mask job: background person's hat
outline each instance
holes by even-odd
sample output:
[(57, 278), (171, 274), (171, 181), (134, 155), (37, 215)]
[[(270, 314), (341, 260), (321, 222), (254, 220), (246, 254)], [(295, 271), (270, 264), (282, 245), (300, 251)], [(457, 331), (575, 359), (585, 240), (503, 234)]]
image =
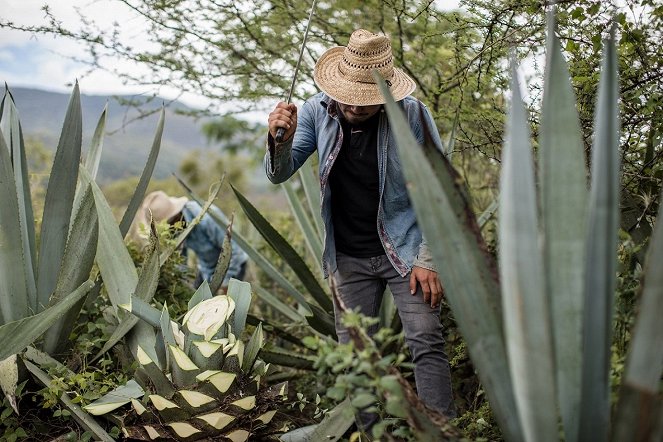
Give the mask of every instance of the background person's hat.
[(139, 243), (144, 243), (146, 238), (141, 231), (146, 228), (149, 232), (149, 211), (151, 211), (153, 219), (157, 223), (171, 218), (181, 212), (184, 206), (188, 201), (188, 197), (174, 197), (168, 196), (164, 191), (155, 191), (150, 193), (145, 197), (141, 206), (137, 212), (130, 231), (130, 237), (135, 241)]
[(146, 196), (143, 203), (142, 210), (147, 218), (148, 215), (147, 210), (148, 209), (152, 212), (152, 216), (155, 222), (160, 222), (171, 218), (181, 212), (184, 206), (188, 201), (188, 197), (174, 197), (168, 196), (164, 191), (154, 191)]
[(384, 104), (385, 102), (373, 77), (372, 71), (377, 70), (387, 82), (396, 101), (401, 100), (412, 93), (416, 87), (415, 82), (400, 69), (394, 67), (391, 45), (389, 38), (383, 35), (379, 35), (360, 29), (352, 33), (347, 47), (335, 47), (328, 50), (323, 54), (315, 65), (314, 74), (314, 80), (318, 87), (334, 100), (342, 104), (362, 106)]

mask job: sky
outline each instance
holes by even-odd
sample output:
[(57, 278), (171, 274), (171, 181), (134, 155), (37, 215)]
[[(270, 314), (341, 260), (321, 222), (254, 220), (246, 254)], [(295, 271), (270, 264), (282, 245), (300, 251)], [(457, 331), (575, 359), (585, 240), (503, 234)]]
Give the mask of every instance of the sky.
[[(70, 93), (74, 80), (78, 80), (81, 93), (90, 95), (143, 94), (152, 95), (155, 91), (145, 86), (127, 85), (119, 78), (110, 73), (99, 70), (90, 72), (89, 66), (71, 59), (71, 57), (86, 55), (81, 45), (70, 40), (43, 35), (33, 35), (23, 32), (0, 29), (0, 81), (5, 82), (11, 87), (32, 87), (50, 91)], [(79, 19), (76, 10), (93, 19), (102, 26), (111, 26), (114, 21), (122, 23), (124, 29), (128, 30), (127, 38), (131, 39), (133, 45), (147, 44), (141, 34), (144, 24), (136, 14), (120, 2), (105, 0), (2, 0), (2, 8), (0, 15), (3, 19), (19, 24), (30, 24), (37, 25), (46, 23), (43, 5), (47, 4), (55, 16), (62, 20), (65, 26), (77, 26)], [(207, 99), (191, 94), (185, 94), (177, 99), (190, 106), (203, 108), (208, 105)], [(434, 2), (438, 7), (452, 9), (458, 7), (459, 0), (438, 0)], [(164, 88), (159, 91), (159, 95), (167, 99), (175, 98), (180, 91)], [(136, 72), (139, 68), (118, 59), (117, 64), (124, 64), (124, 68)]]
[[(82, 93), (94, 95), (153, 93), (144, 86), (127, 85), (118, 77), (108, 72), (100, 70), (90, 71), (89, 66), (72, 58), (86, 57), (86, 53), (81, 44), (68, 39), (9, 30), (0, 28), (0, 80), (12, 86), (34, 87), (51, 91), (70, 93), (74, 80), (78, 80)], [(2, 18), (18, 24), (30, 24), (37, 25), (46, 24), (45, 13), (42, 8), (46, 3), (53, 14), (61, 20), (65, 26), (76, 27), (79, 22), (78, 9), (83, 14), (95, 20), (99, 25), (110, 27), (114, 21), (124, 24), (122, 29), (137, 30), (127, 35), (137, 47), (144, 38), (140, 36), (139, 30), (144, 29), (144, 24), (129, 8), (118, 2), (105, 0), (3, 0)], [(183, 97), (183, 101), (190, 105), (205, 105), (200, 97), (190, 96)], [(178, 94), (175, 90), (164, 90), (159, 94), (167, 98), (172, 98)], [(138, 68), (118, 59), (117, 64), (136, 72)]]

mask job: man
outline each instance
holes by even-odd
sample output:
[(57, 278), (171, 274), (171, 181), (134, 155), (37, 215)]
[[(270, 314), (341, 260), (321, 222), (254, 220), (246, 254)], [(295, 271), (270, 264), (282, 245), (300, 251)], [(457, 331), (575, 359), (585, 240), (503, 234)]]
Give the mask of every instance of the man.
[[(339, 297), (347, 308), (360, 310), (364, 315), (377, 316), (386, 285), (391, 290), (403, 324), (406, 340), (415, 364), (415, 377), (418, 394), (424, 403), (450, 417), (454, 416), (449, 367), (439, 317), (439, 305), (443, 292), (430, 252), (422, 236), (408, 195), (394, 138), (383, 108), (384, 100), (371, 73), (376, 69), (388, 83), (392, 94), (406, 114), (412, 131), (423, 145), (425, 127), (435, 127), (427, 107), (410, 95), (416, 87), (414, 81), (400, 69), (394, 68), (389, 38), (358, 29), (351, 36), (347, 47), (335, 47), (324, 53), (315, 65), (314, 80), (322, 92), (308, 99), (299, 111), (294, 104), (279, 103), (269, 116), (268, 147), (264, 162), (267, 177), (275, 184), (287, 180), (314, 151), (318, 151), (323, 221), (326, 234), (323, 261), (326, 277), (331, 273), (337, 285)], [(339, 305), (335, 304), (336, 328), (340, 343), (349, 341), (348, 332), (340, 322)], [(275, 138), (278, 128), (285, 128), (283, 142), (277, 143)], [(441, 149), (438, 133), (432, 133), (434, 140)]]
[[(155, 191), (150, 193), (145, 197), (132, 227), (132, 237), (142, 242), (143, 236), (138, 234), (141, 225), (146, 226), (149, 222), (149, 209), (155, 222), (167, 221), (169, 225), (174, 225), (178, 222), (189, 223), (203, 210), (197, 202), (184, 197), (172, 197), (161, 191)], [(206, 213), (185, 239), (182, 252), (186, 256), (187, 249), (191, 249), (196, 254), (198, 274), (195, 283), (196, 288), (205, 280), (211, 281), (218, 260), (221, 252), (225, 235), (225, 231)], [(232, 250), (228, 270), (222, 283), (222, 287), (227, 287), (230, 278), (242, 280), (245, 274), (248, 256), (235, 242), (231, 241)], [(225, 218), (221, 210), (213, 206), (208, 210), (215, 210), (216, 213)]]

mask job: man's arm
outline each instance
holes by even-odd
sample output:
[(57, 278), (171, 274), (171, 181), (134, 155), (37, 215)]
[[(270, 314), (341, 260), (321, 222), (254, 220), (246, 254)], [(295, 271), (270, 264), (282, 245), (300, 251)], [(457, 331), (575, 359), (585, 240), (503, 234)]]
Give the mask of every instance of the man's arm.
[(417, 258), (415, 260), (410, 276), (410, 286), (411, 294), (415, 295), (418, 283), (422, 289), (425, 303), (430, 303), (431, 307), (438, 307), (441, 300), (444, 294), (444, 290), (433, 262), (431, 253), (425, 241), (426, 240), (422, 240)]
[(419, 267), (427, 269), (432, 271), (437, 272), (437, 270), (434, 264), (432, 254), (430, 249), (425, 239), (423, 237), (419, 249), (418, 254), (415, 260), (413, 265)]
[[(277, 184), (288, 180), (316, 149), (314, 118), (312, 107), (310, 103), (304, 103), (299, 116), (295, 105), (280, 102), (268, 118), (269, 130), (267, 141), (267, 149), (264, 159), (264, 166), (267, 177), (272, 183)], [(286, 129), (283, 142), (277, 143), (275, 139), (276, 132), (280, 128)]]
[(439, 152), (443, 153), (444, 152), (442, 140), (441, 140), (431, 113), (427, 106), (422, 102), (417, 100), (417, 105), (409, 109), (409, 123), (415, 137), (420, 145), (423, 145), (426, 139), (425, 132), (427, 130), (429, 131), (430, 139)]
[[(413, 295), (416, 291), (417, 284), (421, 285), (424, 296), (424, 301), (428, 303), (433, 307), (438, 307), (444, 294), (444, 290), (438, 275), (437, 270), (434, 264), (432, 254), (425, 238), (422, 238), (418, 253), (414, 263), (410, 279), (410, 288)], [(420, 144), (423, 144), (426, 137), (425, 131), (428, 130), (430, 138), (437, 149), (443, 153), (443, 146), (430, 111), (422, 102), (418, 102), (418, 106), (414, 110), (415, 114), (411, 115), (410, 124), (415, 136)]]

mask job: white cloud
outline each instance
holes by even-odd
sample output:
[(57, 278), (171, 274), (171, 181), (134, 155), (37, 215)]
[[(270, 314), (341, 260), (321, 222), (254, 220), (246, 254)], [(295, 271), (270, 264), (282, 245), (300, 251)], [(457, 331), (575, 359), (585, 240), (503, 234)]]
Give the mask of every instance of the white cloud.
[[(59, 91), (68, 89), (70, 84), (77, 79), (81, 79), (81, 92), (91, 94), (128, 93), (144, 92), (145, 88), (127, 86), (117, 77), (107, 72), (99, 71), (90, 72), (89, 66), (73, 59), (87, 59), (87, 52), (81, 43), (72, 40), (44, 34), (31, 34), (24, 32), (2, 29), (0, 33), (0, 79), (23, 86), (39, 87)], [(96, 24), (104, 28), (109, 28), (116, 22), (131, 24), (137, 21), (136, 14), (120, 2), (115, 2), (92, 0), (72, 0), (68, 1), (51, 1), (47, 2), (52, 13), (67, 27), (75, 29), (82, 25), (77, 11), (94, 20)], [(46, 25), (47, 21), (43, 9), (44, 0), (4, 0), (3, 19), (11, 21), (18, 25)], [(127, 62), (118, 59), (113, 65), (123, 68), (127, 67), (136, 69)], [(141, 44), (135, 35), (128, 36), (134, 44)], [(139, 30), (145, 27), (137, 26)]]

